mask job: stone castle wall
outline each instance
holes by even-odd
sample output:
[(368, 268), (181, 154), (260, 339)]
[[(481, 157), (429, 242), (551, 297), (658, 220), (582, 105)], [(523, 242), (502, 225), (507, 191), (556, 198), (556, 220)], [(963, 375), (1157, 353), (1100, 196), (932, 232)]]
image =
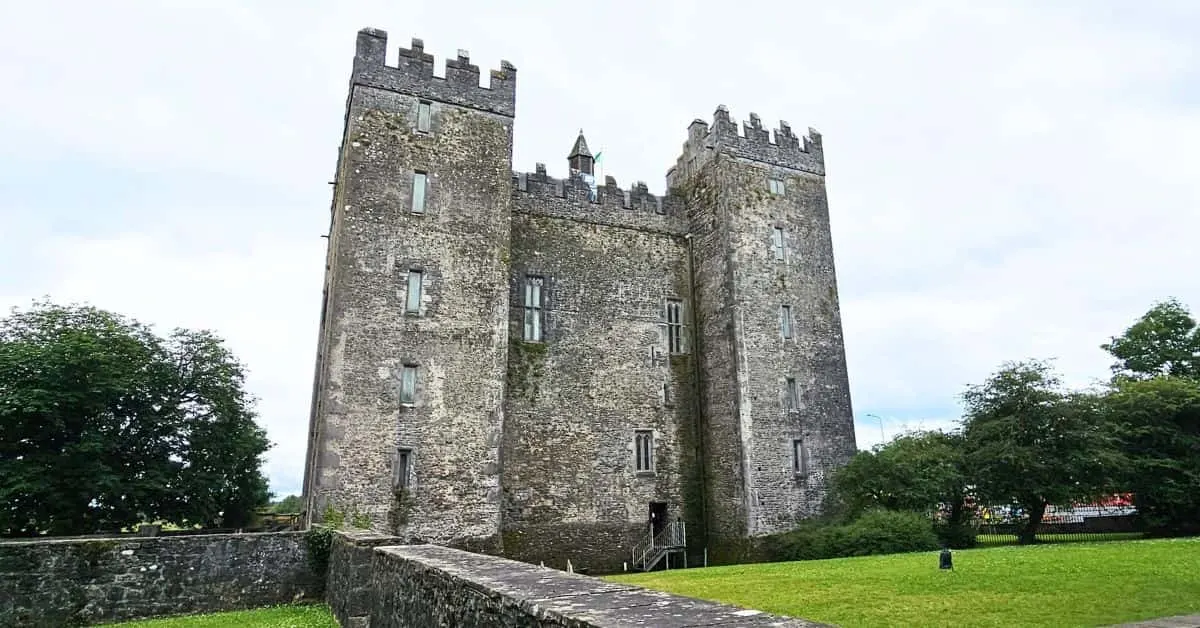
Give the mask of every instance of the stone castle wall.
[(51, 627), (108, 622), (167, 615), (244, 609), (307, 600), (320, 600), (323, 594), (324, 577), (313, 572), (303, 532), (278, 533), (63, 539), (0, 542), (0, 625), (18, 627)]
[[(665, 502), (668, 517), (683, 516), (684, 461), (692, 425), (678, 420), (677, 405), (688, 406), (686, 374), (671, 364), (687, 357), (669, 355), (666, 339), (666, 300), (689, 301), (685, 240), (678, 235), (678, 218), (654, 212), (654, 206), (632, 209), (617, 207), (584, 215), (576, 208), (589, 205), (585, 190), (575, 186), (564, 196), (517, 193), (512, 217), (509, 378), (505, 406), (506, 423), (503, 440), (504, 555), (561, 566), (569, 558), (578, 566), (610, 571), (619, 570), (633, 544), (646, 534), (650, 502)], [(542, 341), (524, 342), (524, 282), (529, 275), (541, 278)], [(650, 430), (653, 440), (653, 468), (640, 472), (635, 467), (635, 430)]]
[[(478, 73), (463, 57), (448, 65), (446, 79), (432, 79), (432, 58), (420, 51), (419, 42), (401, 52), (399, 68), (383, 66), (383, 40), (369, 32), (360, 34), (335, 199), (327, 289), (308, 481), (309, 510), (318, 517), (326, 507), (368, 515), (377, 529), (400, 530), (407, 536), (442, 542), (497, 537), (500, 517), (499, 453), (507, 344), (508, 298), (509, 194), (511, 168), (512, 124), (509, 79), (494, 75), (497, 91), (478, 87)], [(415, 177), (419, 172), (425, 179), (423, 207), (414, 211)], [(429, 132), (416, 132), (421, 102), (429, 105)], [(415, 372), (412, 399), (400, 398), (406, 369)], [(409, 310), (410, 281), (419, 283), (418, 308)]]

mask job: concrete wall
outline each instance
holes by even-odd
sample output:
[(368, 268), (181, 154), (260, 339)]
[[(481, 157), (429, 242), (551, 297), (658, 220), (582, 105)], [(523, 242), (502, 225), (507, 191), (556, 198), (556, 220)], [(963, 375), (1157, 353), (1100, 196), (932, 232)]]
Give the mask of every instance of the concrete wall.
[(311, 571), (303, 532), (278, 533), (180, 536), (141, 538), (62, 539), (0, 542), (0, 626), (42, 627), (76, 625), (167, 615), (231, 610), (266, 606), (306, 599), (320, 600), (324, 582)]
[[(351, 609), (363, 615), (337, 615), (344, 627), (396, 628), (414, 626), (454, 626), (462, 628), (505, 626), (512, 628), (570, 626), (574, 628), (605, 628), (621, 626), (653, 626), (657, 628), (719, 626), (798, 628), (820, 624), (662, 593), (491, 556), (470, 553), (433, 545), (421, 545), (368, 548), (365, 540), (340, 536), (334, 543), (354, 547), (335, 551), (335, 556), (352, 558), (353, 568), (331, 564), (329, 604), (335, 609)], [(360, 584), (369, 578), (369, 587), (350, 588), (334, 585), (335, 573), (353, 573)], [(366, 569), (364, 555), (371, 552), (370, 567)]]

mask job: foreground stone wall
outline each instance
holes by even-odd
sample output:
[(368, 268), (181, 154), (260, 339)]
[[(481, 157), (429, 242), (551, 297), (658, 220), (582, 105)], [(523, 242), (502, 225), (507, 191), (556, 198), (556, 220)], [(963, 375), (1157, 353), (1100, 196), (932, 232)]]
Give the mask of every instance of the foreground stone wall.
[(395, 545), (403, 542), (399, 538), (366, 531), (340, 531), (335, 533), (330, 552), (325, 592), (328, 605), (341, 626), (346, 627), (365, 626), (370, 613), (373, 596), (371, 572), (376, 547), (384, 545)]
[(369, 618), (358, 618), (356, 625), (374, 628), (396, 628), (414, 626), (454, 626), (460, 628), (504, 626), (513, 628), (569, 626), (575, 628), (608, 628), (620, 626), (653, 626), (657, 628), (719, 626), (794, 628), (817, 626), (821, 624), (667, 594), (491, 556), (470, 553), (433, 545), (417, 545), (376, 548), (371, 567), (371, 605)]
[(61, 539), (0, 542), (0, 626), (42, 627), (89, 624), (157, 616), (242, 609), (322, 597), (323, 583), (310, 567), (307, 546), (302, 532), (208, 535), (137, 538)]

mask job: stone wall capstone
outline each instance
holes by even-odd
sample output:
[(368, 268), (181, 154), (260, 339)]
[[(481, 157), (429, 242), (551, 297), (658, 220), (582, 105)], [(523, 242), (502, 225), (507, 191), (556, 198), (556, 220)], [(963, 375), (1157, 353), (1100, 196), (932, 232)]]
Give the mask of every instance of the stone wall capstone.
[(324, 584), (310, 566), (303, 532), (277, 533), (57, 539), (0, 542), (0, 627), (43, 627), (90, 624), (158, 616), (243, 609), (309, 599), (320, 600)]
[(371, 614), (361, 626), (373, 628), (397, 628), (415, 626), (495, 627), (514, 628), (536, 627), (611, 628), (630, 626), (654, 626), (658, 628), (719, 626), (795, 628), (823, 626), (822, 624), (668, 594), (492, 556), (475, 554), (435, 545), (414, 545), (376, 548), (371, 568)]

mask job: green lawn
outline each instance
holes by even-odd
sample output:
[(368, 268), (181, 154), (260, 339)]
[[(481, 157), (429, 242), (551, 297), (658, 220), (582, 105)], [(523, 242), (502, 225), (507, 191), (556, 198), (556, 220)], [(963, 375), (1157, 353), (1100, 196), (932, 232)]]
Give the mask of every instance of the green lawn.
[(630, 583), (674, 593), (845, 626), (1093, 626), (1198, 612), (1200, 605), (1200, 538), (986, 548), (954, 552), (954, 571), (939, 571), (937, 552), (798, 562), (745, 565), (610, 576), (611, 580)]
[(294, 605), (251, 610), (146, 620), (110, 625), (106, 628), (313, 628), (338, 628), (338, 625), (325, 605)]

